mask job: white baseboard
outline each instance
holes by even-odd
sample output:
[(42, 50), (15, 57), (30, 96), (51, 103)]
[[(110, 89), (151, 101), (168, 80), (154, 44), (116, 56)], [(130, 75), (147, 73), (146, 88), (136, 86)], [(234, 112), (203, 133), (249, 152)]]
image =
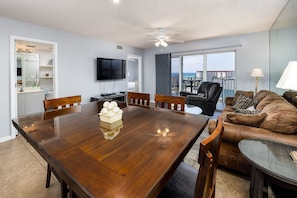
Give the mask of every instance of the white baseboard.
[(13, 139), (15, 139), (10, 136), (8, 136), (0, 138), (0, 143), (3, 142), (5, 142)]

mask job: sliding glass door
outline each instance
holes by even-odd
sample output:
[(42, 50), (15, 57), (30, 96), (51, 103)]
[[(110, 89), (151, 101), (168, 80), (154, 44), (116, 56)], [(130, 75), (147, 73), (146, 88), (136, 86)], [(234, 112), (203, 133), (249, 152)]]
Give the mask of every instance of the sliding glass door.
[(183, 55), (176, 57), (172, 57), (171, 62), (171, 75), (172, 81), (171, 85), (172, 95), (179, 95), (179, 91), (184, 91), (196, 93), (198, 88), (202, 81), (209, 81), (216, 82), (220, 83), (223, 88), (222, 96), (221, 97), (221, 102), (226, 96), (230, 96), (234, 95), (235, 85), (235, 51), (226, 51), (228, 52), (205, 53), (194, 55)]

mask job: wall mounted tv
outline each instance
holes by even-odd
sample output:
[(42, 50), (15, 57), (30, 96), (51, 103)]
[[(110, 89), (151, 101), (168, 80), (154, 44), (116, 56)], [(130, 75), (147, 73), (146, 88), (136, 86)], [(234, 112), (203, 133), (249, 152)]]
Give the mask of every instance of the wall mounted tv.
[(115, 59), (101, 58), (98, 57), (97, 60), (97, 80), (106, 80), (119, 79), (123, 79), (125, 78), (126, 70), (126, 61), (124, 60)]

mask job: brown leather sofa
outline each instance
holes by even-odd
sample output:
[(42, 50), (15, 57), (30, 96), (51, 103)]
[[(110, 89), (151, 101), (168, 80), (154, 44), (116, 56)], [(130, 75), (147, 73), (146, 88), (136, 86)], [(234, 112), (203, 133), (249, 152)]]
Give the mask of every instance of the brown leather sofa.
[[(237, 91), (234, 98), (227, 97), (225, 101), (226, 106), (222, 113), (222, 116), (224, 120), (224, 131), (219, 158), (219, 165), (245, 174), (250, 175), (251, 167), (249, 163), (242, 156), (238, 148), (238, 144), (240, 140), (250, 138), (256, 138), (272, 140), (295, 146), (297, 146), (297, 108), (287, 101), (284, 97), (280, 96), (273, 92), (266, 90), (261, 90), (253, 97), (253, 92)], [(239, 99), (244, 97), (239, 95), (243, 95), (247, 98), (251, 98), (254, 102), (255, 110), (250, 110), (256, 114), (243, 114), (240, 110), (239, 113), (234, 113), (238, 111), (234, 109)], [(209, 120), (209, 132), (211, 133), (215, 128), (216, 120)]]

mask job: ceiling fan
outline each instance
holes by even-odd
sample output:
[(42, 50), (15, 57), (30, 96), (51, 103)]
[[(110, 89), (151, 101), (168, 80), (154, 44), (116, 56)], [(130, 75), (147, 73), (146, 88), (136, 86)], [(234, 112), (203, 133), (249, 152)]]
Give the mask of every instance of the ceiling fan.
[(179, 34), (170, 34), (166, 33), (166, 32), (165, 28), (157, 28), (157, 32), (155, 29), (154, 33), (147, 35), (154, 38), (155, 43), (154, 43), (156, 47), (167, 47), (168, 45), (168, 43), (179, 43), (184, 42), (180, 40), (176, 40), (172, 39), (172, 37), (177, 36), (179, 36)]

